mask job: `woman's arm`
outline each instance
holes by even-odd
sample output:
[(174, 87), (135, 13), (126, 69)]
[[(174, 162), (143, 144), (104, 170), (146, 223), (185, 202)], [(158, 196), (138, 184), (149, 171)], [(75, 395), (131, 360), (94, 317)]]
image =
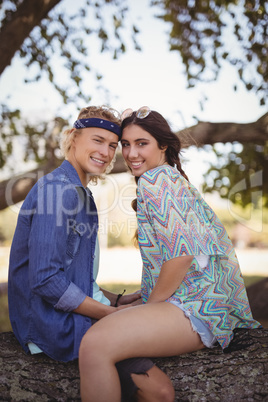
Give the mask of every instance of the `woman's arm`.
[(193, 260), (193, 256), (183, 256), (174, 258), (165, 262), (162, 267), (157, 281), (148, 299), (147, 303), (152, 303), (163, 302), (173, 294), (180, 285), (184, 278), (186, 273), (190, 266)]

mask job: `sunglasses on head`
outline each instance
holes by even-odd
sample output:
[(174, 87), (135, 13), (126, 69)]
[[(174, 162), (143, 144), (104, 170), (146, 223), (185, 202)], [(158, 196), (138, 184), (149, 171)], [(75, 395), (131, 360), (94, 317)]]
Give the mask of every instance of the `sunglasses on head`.
[(130, 108), (126, 109), (121, 115), (121, 121), (129, 117), (134, 113), (135, 113), (136, 117), (140, 119), (144, 119), (145, 118), (149, 115), (151, 111), (149, 107), (148, 106), (144, 106), (135, 111), (134, 111)]

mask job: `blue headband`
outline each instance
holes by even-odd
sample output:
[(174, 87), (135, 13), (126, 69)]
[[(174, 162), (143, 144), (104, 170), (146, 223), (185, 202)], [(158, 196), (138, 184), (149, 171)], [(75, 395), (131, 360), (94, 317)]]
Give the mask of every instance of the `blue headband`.
[(73, 127), (77, 129), (80, 129), (90, 127), (95, 127), (102, 128), (106, 130), (110, 131), (118, 135), (119, 139), (121, 138), (121, 130), (120, 126), (115, 123), (111, 122), (110, 121), (98, 118), (88, 118), (84, 119), (79, 119), (75, 121)]

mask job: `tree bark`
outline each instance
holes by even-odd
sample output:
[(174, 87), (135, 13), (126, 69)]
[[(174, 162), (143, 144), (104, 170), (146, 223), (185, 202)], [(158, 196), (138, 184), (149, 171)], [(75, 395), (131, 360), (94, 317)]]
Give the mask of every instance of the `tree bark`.
[(16, 12), (12, 14), (12, 18), (4, 25), (0, 33), (0, 52), (1, 56), (0, 61), (0, 76), (5, 69), (5, 68), (11, 64), (11, 61), (17, 50), (20, 49), (23, 43), (35, 26), (38, 26), (42, 19), (44, 19), (52, 8), (56, 6), (61, 0), (24, 0), (18, 7)]
[(212, 145), (219, 142), (221, 143), (236, 142), (243, 144), (252, 143), (263, 144), (268, 141), (268, 113), (266, 113), (255, 122), (247, 123), (238, 123), (226, 122), (218, 123), (204, 122), (200, 121), (198, 124), (180, 131), (177, 134), (182, 138), (182, 142), (185, 147), (193, 145), (199, 147), (208, 144)]
[[(155, 362), (171, 379), (176, 391), (176, 401), (206, 401), (210, 402), (221, 401), (227, 402), (240, 401), (250, 401), (267, 400), (268, 396), (268, 330), (259, 329), (255, 330), (240, 330), (237, 335), (238, 339), (247, 336), (251, 344), (246, 349), (225, 353), (218, 347), (176, 357), (154, 359)], [(15, 338), (12, 332), (0, 333), (0, 399), (4, 401), (80, 401), (79, 386), (79, 374), (77, 361), (66, 363), (57, 362), (43, 355), (26, 355)]]

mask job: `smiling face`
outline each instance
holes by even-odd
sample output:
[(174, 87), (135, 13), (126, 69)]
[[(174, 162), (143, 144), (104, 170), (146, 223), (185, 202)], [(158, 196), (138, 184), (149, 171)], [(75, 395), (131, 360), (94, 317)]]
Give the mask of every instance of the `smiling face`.
[(76, 170), (83, 185), (86, 186), (88, 183), (88, 176), (89, 174), (98, 176), (104, 173), (111, 162), (114, 156), (118, 143), (118, 136), (110, 131), (101, 128), (89, 127), (77, 130), (76, 131), (68, 156), (68, 160)]
[(142, 128), (134, 124), (132, 124), (124, 128), (121, 141), (122, 145), (122, 153), (125, 160), (133, 175), (138, 177), (148, 170), (164, 164), (166, 161), (165, 157), (165, 153), (166, 147), (160, 149), (156, 140), (154, 137)]

